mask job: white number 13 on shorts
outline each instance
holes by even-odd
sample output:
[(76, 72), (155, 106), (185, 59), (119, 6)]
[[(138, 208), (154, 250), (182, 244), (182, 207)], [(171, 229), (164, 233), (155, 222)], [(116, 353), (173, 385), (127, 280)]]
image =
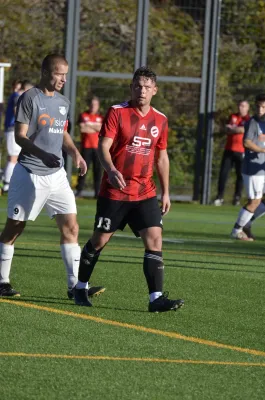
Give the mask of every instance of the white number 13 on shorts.
[(107, 231), (109, 231), (111, 226), (111, 220), (109, 218), (99, 217), (97, 228), (102, 228)]

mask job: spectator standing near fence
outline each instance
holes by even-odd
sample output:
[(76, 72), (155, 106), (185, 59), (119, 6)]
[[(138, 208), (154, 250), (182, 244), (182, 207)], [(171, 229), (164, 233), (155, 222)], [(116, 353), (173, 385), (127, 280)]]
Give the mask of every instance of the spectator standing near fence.
[(236, 175), (236, 180), (233, 201), (233, 205), (239, 205), (243, 187), (242, 166), (244, 155), (244, 148), (243, 144), (244, 128), (245, 123), (250, 119), (249, 110), (249, 103), (245, 100), (241, 100), (238, 105), (238, 112), (230, 116), (226, 129), (227, 138), (225, 148), (222, 159), (218, 183), (218, 193), (214, 203), (215, 206), (221, 206), (223, 203), (225, 188), (229, 174), (232, 168), (235, 167)]
[[(97, 153), (99, 132), (101, 128), (103, 119), (99, 112), (100, 107), (100, 103), (99, 98), (94, 96), (91, 100), (88, 110), (80, 114), (78, 121), (81, 135), (81, 156), (85, 159), (88, 169), (92, 162), (93, 168), (93, 174), (94, 194), (95, 198), (98, 196), (101, 178), (101, 165)], [(81, 197), (84, 188), (85, 182), (85, 176), (78, 176), (78, 182), (76, 188), (76, 197)]]

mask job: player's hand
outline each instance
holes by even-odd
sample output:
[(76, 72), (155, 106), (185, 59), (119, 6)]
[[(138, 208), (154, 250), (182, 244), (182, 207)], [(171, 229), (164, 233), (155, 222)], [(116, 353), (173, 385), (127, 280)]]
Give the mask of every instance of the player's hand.
[(162, 195), (161, 200), (161, 214), (164, 215), (165, 215), (169, 212), (171, 205), (170, 199), (169, 195)]
[(112, 171), (108, 172), (108, 179), (111, 185), (121, 190), (125, 188), (126, 187), (126, 183), (124, 179), (122, 174), (117, 170), (110, 170)]
[(73, 160), (75, 165), (79, 170), (79, 175), (82, 176), (86, 174), (87, 170), (87, 165), (85, 161), (82, 157), (78, 151), (73, 157)]
[(54, 154), (49, 153), (45, 152), (43, 152), (41, 159), (46, 166), (50, 168), (56, 168), (60, 167), (61, 161), (60, 157), (59, 157)]

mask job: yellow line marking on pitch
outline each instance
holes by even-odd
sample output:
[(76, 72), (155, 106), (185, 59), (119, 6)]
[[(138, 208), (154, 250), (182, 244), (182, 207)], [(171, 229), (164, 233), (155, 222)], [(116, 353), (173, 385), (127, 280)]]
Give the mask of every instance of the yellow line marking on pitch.
[[(231, 257), (239, 259), (254, 259), (262, 261), (265, 256), (265, 254), (257, 256), (253, 255), (241, 254), (243, 255), (237, 255), (234, 253), (218, 253), (206, 252), (187, 250), (172, 250), (166, 249), (165, 253), (179, 254), (196, 255), (202, 255), (216, 257)], [(113, 246), (109, 245), (108, 249), (113, 250), (122, 250), (139, 251), (143, 253), (144, 249), (139, 247), (133, 247)], [(39, 247), (40, 243), (44, 245), (54, 247), (58, 247), (59, 249), (59, 241), (58, 244), (57, 244), (50, 242), (37, 242), (39, 243), (31, 242), (18, 242), (17, 245), (35, 245)]]
[(167, 359), (139, 357), (124, 357), (104, 356), (82, 355), (74, 355), (52, 354), (45, 354), (17, 352), (0, 352), (0, 357), (19, 357), (40, 358), (63, 359), (72, 359), (91, 360), (114, 361), (130, 361), (139, 362), (162, 363), (190, 364), (209, 365), (236, 366), (250, 367), (252, 366), (265, 367), (265, 363), (243, 362), (220, 361), (210, 360), (196, 360), (174, 359)]
[(143, 326), (125, 323), (113, 320), (110, 320), (85, 314), (80, 314), (69, 311), (62, 310), (33, 304), (21, 301), (17, 301), (5, 299), (0, 299), (0, 302), (18, 306), (28, 308), (45, 311), (61, 315), (69, 316), (82, 319), (104, 324), (114, 326), (131, 329), (142, 332), (155, 334), (167, 337), (174, 339), (182, 340), (203, 345), (245, 353), (257, 356), (261, 356), (265, 357), (265, 351), (263, 351), (235, 346), (221, 343), (204, 339), (188, 336), (183, 335), (176, 332), (171, 332), (145, 327)]

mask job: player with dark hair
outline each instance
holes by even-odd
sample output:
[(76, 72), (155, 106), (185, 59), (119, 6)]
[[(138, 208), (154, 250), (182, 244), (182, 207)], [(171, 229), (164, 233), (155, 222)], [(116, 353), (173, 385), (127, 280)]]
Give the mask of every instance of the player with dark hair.
[[(101, 165), (97, 153), (99, 132), (101, 128), (103, 119), (102, 115), (99, 112), (100, 104), (99, 97), (93, 96), (90, 101), (89, 107), (86, 111), (81, 113), (78, 120), (81, 136), (81, 155), (85, 160), (88, 168), (88, 170), (92, 162), (93, 168), (94, 195), (96, 199), (98, 196), (101, 178)], [(76, 197), (81, 197), (84, 188), (85, 182), (85, 176), (78, 176), (78, 182), (76, 188)]]
[[(169, 185), (169, 161), (167, 153), (168, 122), (166, 116), (150, 105), (152, 98), (157, 92), (156, 77), (155, 73), (146, 67), (141, 67), (135, 73), (130, 87), (131, 91), (131, 100), (111, 107), (104, 120), (100, 133), (98, 152), (100, 160), (105, 171), (103, 177), (99, 194), (93, 235), (83, 248), (81, 255), (77, 285), (74, 291), (76, 305), (91, 306), (87, 293), (88, 283), (96, 263), (102, 250), (117, 229), (123, 229), (127, 223), (136, 236), (140, 236), (144, 244), (145, 250), (143, 268), (149, 291), (149, 312), (160, 312), (178, 309), (184, 304), (183, 300), (169, 300), (163, 290), (164, 267), (162, 253), (162, 216), (168, 213), (170, 208)], [(154, 164), (155, 164), (161, 187), (161, 199), (162, 205), (160, 210), (156, 194), (156, 188), (152, 178)]]
[(250, 119), (249, 110), (249, 103), (245, 100), (241, 100), (238, 104), (238, 112), (231, 115), (226, 126), (226, 132), (227, 136), (225, 148), (222, 159), (219, 176), (218, 185), (218, 191), (217, 196), (213, 204), (220, 207), (223, 203), (224, 193), (227, 180), (232, 167), (235, 167), (236, 175), (236, 180), (233, 201), (233, 205), (239, 205), (243, 188), (242, 167), (245, 149), (243, 145), (244, 127), (245, 123)]
[(35, 220), (45, 205), (50, 217), (55, 219), (61, 234), (61, 254), (66, 268), (68, 284), (68, 297), (73, 298), (72, 290), (77, 281), (77, 274), (81, 250), (78, 244), (78, 226), (76, 218), (76, 206), (74, 194), (70, 187), (63, 165), (62, 147), (72, 156), (75, 166), (81, 170), (80, 174), (85, 174), (87, 169), (84, 161), (67, 131), (69, 104), (69, 100), (59, 93), (65, 83), (68, 70), (68, 64), (64, 57), (57, 55), (48, 55), (44, 60), (42, 66), (41, 79), (38, 87), (34, 87), (21, 94), (17, 106), (15, 129), (15, 139), (21, 150), (10, 184), (8, 196), (8, 217), (4, 228), (0, 236), (0, 296), (19, 296), (18, 292), (11, 287), (9, 278), (14, 249), (14, 242), (23, 231), (28, 220)]
[(250, 226), (253, 221), (265, 213), (265, 205), (262, 201), (263, 194), (265, 191), (265, 113), (265, 94), (258, 94), (255, 101), (256, 107), (256, 113), (245, 126), (244, 143), (245, 151), (245, 155), (243, 163), (243, 179), (247, 194), (248, 200), (244, 207), (242, 207), (239, 213), (238, 218), (231, 233), (231, 237), (235, 239), (250, 241), (254, 239), (250, 229)]

